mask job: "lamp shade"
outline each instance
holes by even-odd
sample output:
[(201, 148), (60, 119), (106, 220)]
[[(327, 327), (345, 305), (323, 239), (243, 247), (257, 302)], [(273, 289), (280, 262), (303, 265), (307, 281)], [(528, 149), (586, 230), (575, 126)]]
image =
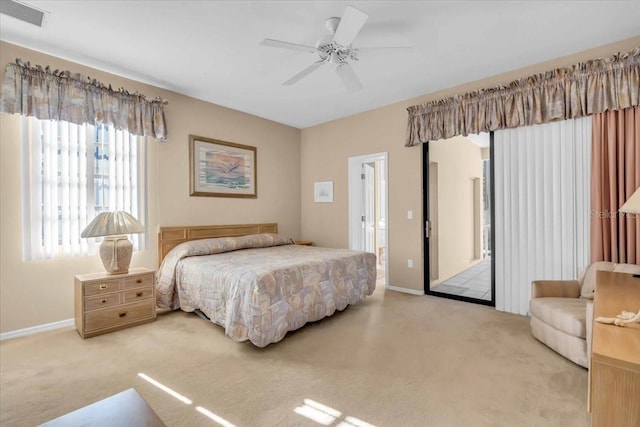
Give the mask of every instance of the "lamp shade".
[(81, 233), (82, 238), (105, 236), (143, 233), (145, 230), (144, 226), (138, 220), (128, 213), (123, 211), (115, 211), (113, 212), (102, 212), (93, 219)]
[(624, 204), (619, 210), (620, 212), (640, 214), (640, 186)]

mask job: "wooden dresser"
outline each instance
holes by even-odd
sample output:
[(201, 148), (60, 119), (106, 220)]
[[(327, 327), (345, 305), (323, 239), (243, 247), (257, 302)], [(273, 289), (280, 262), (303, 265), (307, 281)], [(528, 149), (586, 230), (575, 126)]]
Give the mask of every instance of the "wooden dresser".
[(127, 274), (111, 275), (105, 272), (79, 275), (75, 276), (75, 324), (78, 332), (82, 338), (87, 338), (141, 324), (153, 321), (156, 317), (155, 302), (155, 274), (153, 270), (142, 268), (130, 269)]
[[(592, 347), (589, 389), (589, 400), (592, 418), (592, 427), (606, 426), (635, 427), (640, 426), (640, 323), (624, 327), (599, 323), (594, 320), (593, 327)], [(640, 279), (628, 274), (598, 270), (594, 303), (594, 319), (598, 317), (614, 317), (623, 310), (637, 312), (640, 308)]]

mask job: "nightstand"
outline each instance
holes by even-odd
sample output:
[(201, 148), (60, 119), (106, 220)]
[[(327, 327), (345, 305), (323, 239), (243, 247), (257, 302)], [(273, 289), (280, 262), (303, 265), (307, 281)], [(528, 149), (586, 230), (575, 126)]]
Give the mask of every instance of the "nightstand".
[(296, 246), (297, 245), (311, 246), (313, 245), (313, 241), (303, 240), (299, 240), (295, 241)]
[(127, 274), (110, 275), (105, 272), (79, 275), (75, 276), (75, 324), (78, 332), (83, 339), (106, 333), (153, 321), (156, 317), (155, 300), (155, 271), (144, 268), (133, 268)]

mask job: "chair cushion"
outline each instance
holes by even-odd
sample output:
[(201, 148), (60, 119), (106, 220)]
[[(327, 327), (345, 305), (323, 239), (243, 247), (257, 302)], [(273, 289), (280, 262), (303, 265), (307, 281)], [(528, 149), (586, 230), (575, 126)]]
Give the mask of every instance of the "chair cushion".
[(584, 339), (586, 336), (586, 306), (588, 299), (580, 298), (544, 297), (542, 298), (535, 298), (531, 300), (530, 305), (531, 316), (536, 318), (560, 331), (573, 336)]
[(568, 335), (541, 321), (534, 317), (531, 317), (531, 328), (533, 336), (552, 349), (575, 363), (586, 368), (589, 368), (589, 359), (587, 356), (587, 343), (584, 339)]

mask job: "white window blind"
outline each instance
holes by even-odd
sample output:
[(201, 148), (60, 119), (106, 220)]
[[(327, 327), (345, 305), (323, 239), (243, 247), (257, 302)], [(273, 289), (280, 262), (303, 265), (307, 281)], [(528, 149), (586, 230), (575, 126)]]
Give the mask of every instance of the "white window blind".
[(524, 315), (528, 314), (532, 280), (555, 279), (576, 279), (589, 263), (590, 233), (591, 117), (553, 122), (545, 124), (495, 131), (494, 136), (495, 207), (495, 297), (496, 309)]
[[(91, 255), (95, 253), (95, 246), (101, 239), (84, 239), (80, 237), (81, 232), (96, 215), (104, 211), (124, 210), (146, 224), (145, 158), (144, 139), (104, 124), (88, 125), (78, 125), (62, 121), (40, 120), (30, 117), (22, 117), (23, 155), (23, 259), (28, 260), (49, 259), (59, 257)], [(145, 249), (145, 234), (130, 236), (136, 250)]]

